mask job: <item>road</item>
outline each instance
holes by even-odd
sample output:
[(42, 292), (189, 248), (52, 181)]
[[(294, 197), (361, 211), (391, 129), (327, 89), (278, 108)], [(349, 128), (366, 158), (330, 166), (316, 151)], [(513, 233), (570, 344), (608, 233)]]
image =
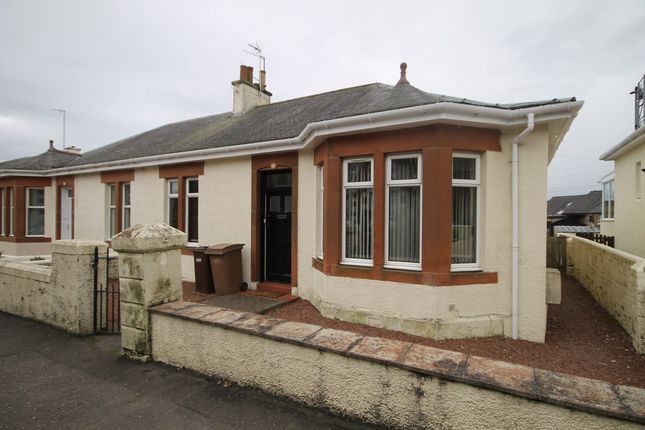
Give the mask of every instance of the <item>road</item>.
[(103, 336), (77, 337), (42, 324), (0, 313), (0, 429), (261, 429), (266, 430), (309, 429), (367, 429), (372, 427), (350, 421), (251, 389), (236, 387), (192, 372), (154, 363), (139, 363), (119, 356), (119, 337), (114, 335)]

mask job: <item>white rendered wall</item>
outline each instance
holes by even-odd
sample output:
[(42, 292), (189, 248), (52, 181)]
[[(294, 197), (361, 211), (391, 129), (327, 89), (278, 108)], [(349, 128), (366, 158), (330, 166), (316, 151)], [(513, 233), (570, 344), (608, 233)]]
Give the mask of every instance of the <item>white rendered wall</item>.
[(75, 197), (74, 201), (75, 209), (75, 233), (74, 237), (77, 239), (96, 240), (107, 240), (106, 217), (106, 191), (105, 184), (101, 184), (101, 177), (99, 173), (93, 174), (77, 175), (75, 179)]
[(199, 178), (200, 183), (199, 206), (199, 245), (213, 245), (221, 243), (241, 243), (245, 245), (242, 251), (243, 280), (250, 283), (251, 275), (250, 263), (251, 247), (251, 157), (206, 161), (204, 168), (204, 175)]

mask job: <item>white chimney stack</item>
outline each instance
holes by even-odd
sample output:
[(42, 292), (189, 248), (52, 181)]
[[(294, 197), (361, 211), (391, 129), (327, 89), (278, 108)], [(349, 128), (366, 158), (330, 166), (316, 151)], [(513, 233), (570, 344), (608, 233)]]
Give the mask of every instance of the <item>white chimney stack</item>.
[(257, 106), (269, 104), (271, 99), (272, 94), (266, 90), (266, 72), (263, 70), (260, 71), (260, 81), (257, 85), (253, 83), (253, 67), (242, 65), (240, 67), (240, 79), (232, 82), (234, 94), (233, 107), (233, 113), (238, 114), (246, 112)]

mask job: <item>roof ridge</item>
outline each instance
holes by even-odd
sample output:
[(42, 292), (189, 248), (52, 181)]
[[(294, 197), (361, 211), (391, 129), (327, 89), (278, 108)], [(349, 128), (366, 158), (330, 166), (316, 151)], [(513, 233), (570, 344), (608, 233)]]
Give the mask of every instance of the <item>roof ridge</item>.
[(323, 92), (289, 99), (276, 102), (272, 102), (265, 105), (257, 106), (254, 108), (259, 108), (266, 107), (289, 102), (321, 96), (340, 92), (354, 89), (376, 85), (392, 88), (395, 87), (379, 82), (371, 82), (373, 83), (359, 85), (351, 87), (342, 88), (340, 89)]

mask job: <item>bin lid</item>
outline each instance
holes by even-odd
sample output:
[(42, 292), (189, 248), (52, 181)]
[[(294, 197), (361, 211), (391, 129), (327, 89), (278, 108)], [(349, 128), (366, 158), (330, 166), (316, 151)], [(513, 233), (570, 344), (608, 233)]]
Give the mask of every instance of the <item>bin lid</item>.
[(235, 251), (239, 250), (243, 248), (244, 244), (233, 244), (226, 243), (222, 244), (218, 244), (210, 247), (206, 250), (205, 254), (210, 255), (223, 255)]

